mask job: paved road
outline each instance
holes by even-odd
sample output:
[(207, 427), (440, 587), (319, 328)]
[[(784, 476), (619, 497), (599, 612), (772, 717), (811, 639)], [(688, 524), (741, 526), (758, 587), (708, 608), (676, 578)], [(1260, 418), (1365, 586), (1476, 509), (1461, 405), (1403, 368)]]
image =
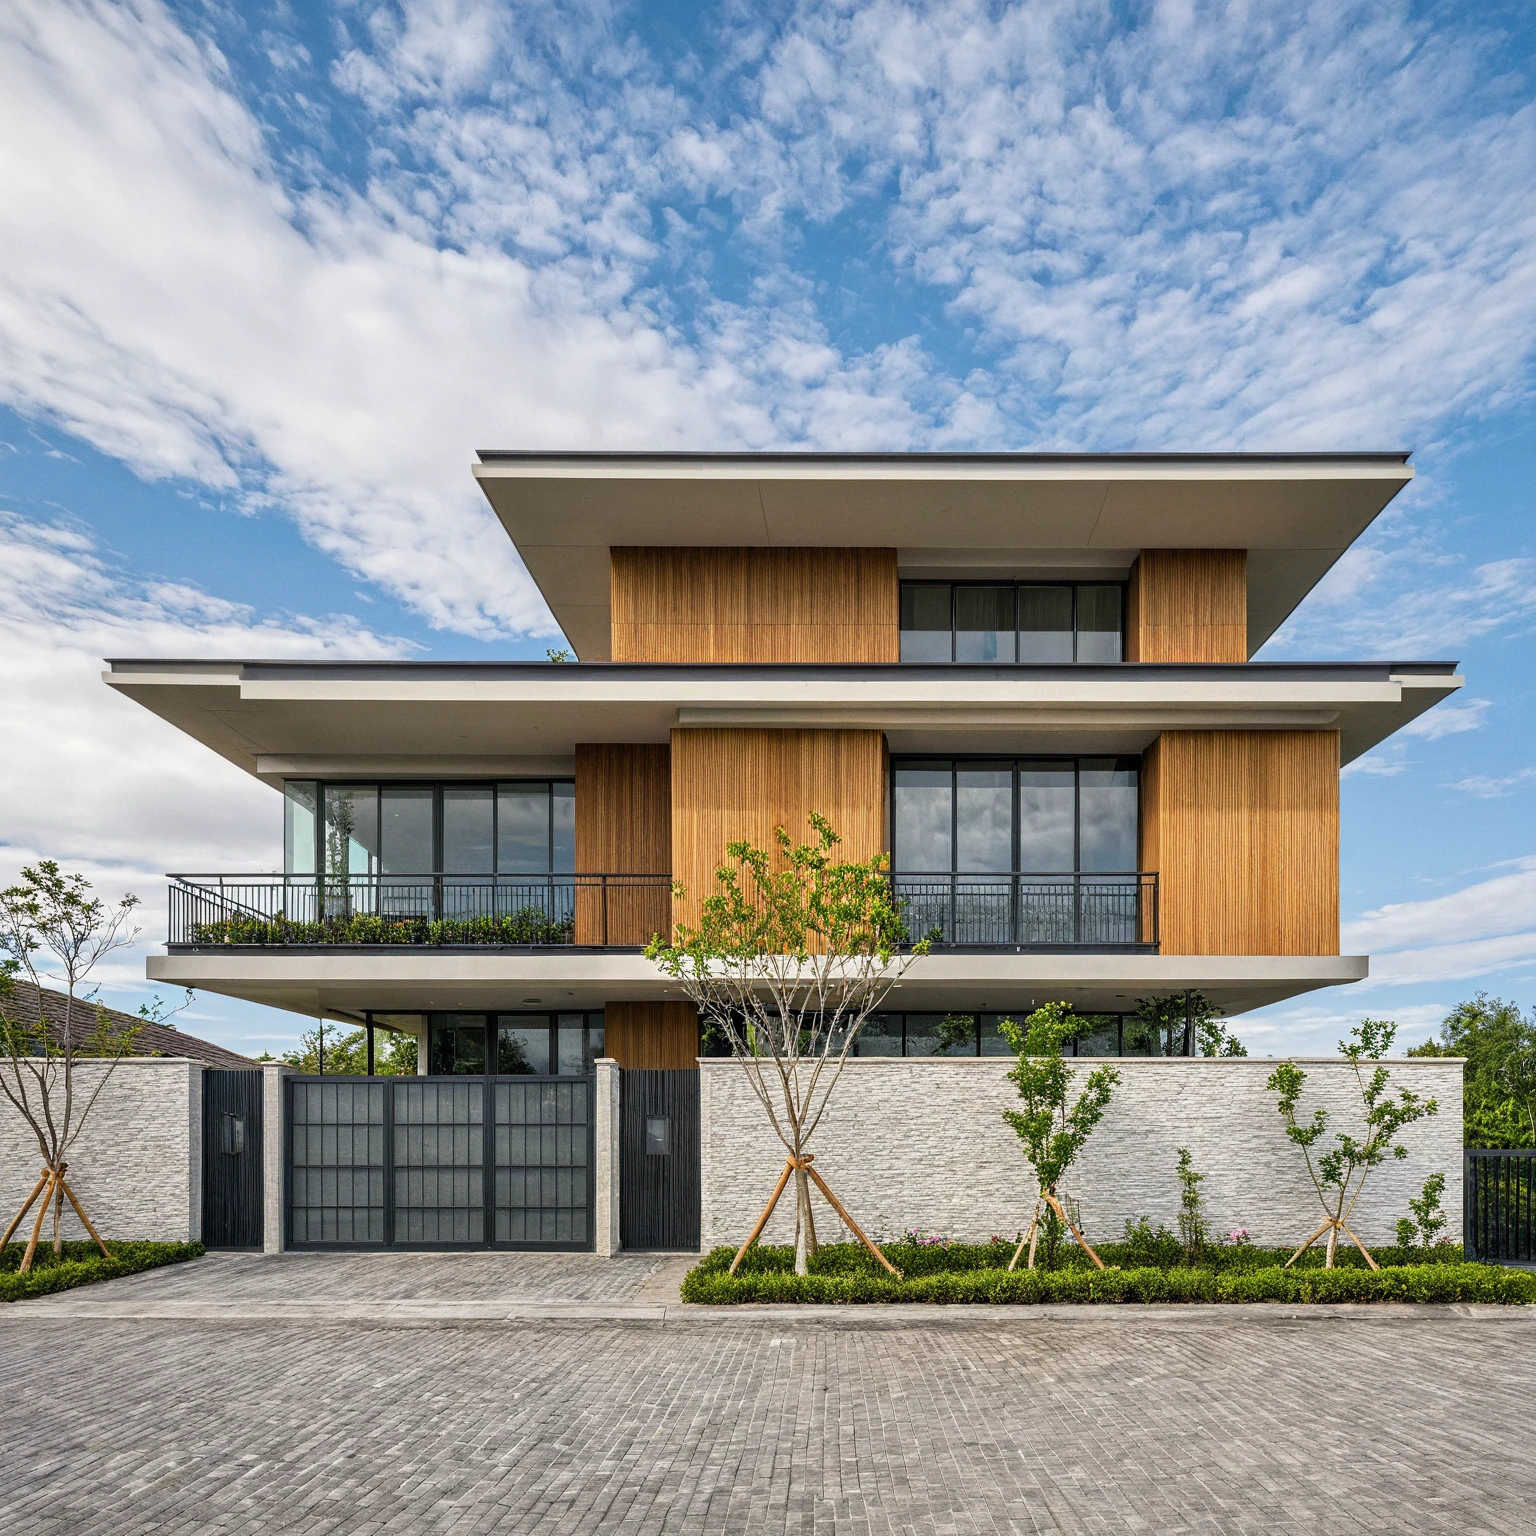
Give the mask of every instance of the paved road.
[[(1528, 1450), (1536, 1313), (1490, 1309), (1300, 1309), (1262, 1308), (707, 1310), (641, 1306), (677, 1269), (639, 1256), (603, 1271), (585, 1257), (393, 1255), (211, 1260), (0, 1311), (0, 1500), (8, 1533), (341, 1532), (910, 1533), (1115, 1532), (1536, 1532), (1536, 1469)], [(301, 1281), (325, 1289), (334, 1318), (286, 1314), (284, 1289)], [(377, 1313), (392, 1304), (437, 1300), (440, 1314), (401, 1325)], [(525, 1308), (517, 1322), (483, 1320), (475, 1309), (504, 1300)]]

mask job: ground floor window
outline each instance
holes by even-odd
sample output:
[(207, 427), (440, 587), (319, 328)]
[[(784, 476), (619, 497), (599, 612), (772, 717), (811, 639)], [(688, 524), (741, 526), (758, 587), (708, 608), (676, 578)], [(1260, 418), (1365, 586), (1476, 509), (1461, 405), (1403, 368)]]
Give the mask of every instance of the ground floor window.
[(581, 1075), (593, 1070), (593, 1063), (604, 1054), (604, 1014), (599, 1011), (548, 1013), (439, 1013), (430, 1015), (429, 1071), (434, 1075), (473, 1075), (488, 1072), (503, 1075)]
[[(877, 1057), (1010, 1056), (1012, 1052), (996, 1026), (1004, 1013), (881, 1013), (871, 1015), (863, 1026), (855, 1044), (855, 1055)], [(1082, 1029), (1067, 1053), (1082, 1057), (1185, 1055), (1182, 1030), (1171, 1038), (1129, 1014), (1081, 1014)], [(1028, 1010), (1022, 1010), (1011, 1015), (1022, 1022)]]

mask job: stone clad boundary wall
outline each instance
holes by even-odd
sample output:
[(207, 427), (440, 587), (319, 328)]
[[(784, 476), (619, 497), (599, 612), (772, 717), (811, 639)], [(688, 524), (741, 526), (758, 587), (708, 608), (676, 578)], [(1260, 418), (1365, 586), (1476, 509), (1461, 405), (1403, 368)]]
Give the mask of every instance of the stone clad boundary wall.
[[(1008, 1058), (925, 1060), (861, 1058), (849, 1062), (812, 1146), (818, 1169), (866, 1233), (882, 1241), (897, 1238), (909, 1227), (962, 1241), (1012, 1235), (1027, 1225), (1032, 1204), (1029, 1167), (1001, 1110), (1018, 1105)], [(1299, 1152), (1286, 1138), (1273, 1096), (1264, 1085), (1278, 1058), (1126, 1059), (1114, 1061), (1122, 1076), (1114, 1098), (1067, 1183), (1093, 1240), (1119, 1240), (1126, 1221), (1146, 1216), (1173, 1229), (1179, 1200), (1175, 1151), (1188, 1147), (1200, 1172), (1213, 1235), (1244, 1225), (1261, 1246), (1299, 1242), (1318, 1226), (1322, 1215)], [(784, 1155), (737, 1062), (701, 1059), (702, 1247), (739, 1243), (749, 1232), (783, 1165)], [(1446, 1176), (1447, 1236), (1457, 1241), (1461, 1233), (1462, 1063), (1457, 1059), (1389, 1059), (1392, 1084), (1438, 1100), (1439, 1115), (1408, 1127), (1402, 1137), (1410, 1155), (1373, 1170), (1353, 1225), (1367, 1243), (1394, 1241), (1396, 1223), (1431, 1172)], [(1334, 1128), (1360, 1133), (1359, 1099), (1349, 1064), (1338, 1058), (1294, 1058), (1308, 1075), (1300, 1109), (1328, 1108)], [(764, 1241), (790, 1242), (794, 1207), (785, 1199), (764, 1234)], [(844, 1238), (842, 1224), (816, 1195), (817, 1229), (822, 1240)]]
[[(126, 1058), (116, 1066), (68, 1159), (69, 1181), (104, 1239), (186, 1241), (201, 1238), (202, 1184), (203, 1064), (180, 1058)], [(41, 1168), (37, 1145), (30, 1128), (8, 1101), (0, 1099), (0, 1233), (33, 1187)], [(75, 1097), (88, 1099), (105, 1069), (102, 1064), (88, 1060), (75, 1064)], [(63, 1231), (68, 1239), (88, 1236), (65, 1201)], [(23, 1240), (31, 1232), (31, 1213), (20, 1234)], [(43, 1240), (51, 1235), (51, 1216), (44, 1223)]]

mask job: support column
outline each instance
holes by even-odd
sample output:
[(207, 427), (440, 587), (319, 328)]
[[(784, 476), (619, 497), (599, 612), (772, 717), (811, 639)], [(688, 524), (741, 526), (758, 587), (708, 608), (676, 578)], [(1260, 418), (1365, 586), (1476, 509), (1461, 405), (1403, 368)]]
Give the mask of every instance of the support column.
[(595, 1251), (601, 1257), (612, 1257), (621, 1251), (620, 1198), (620, 1132), (622, 1105), (621, 1070), (617, 1061), (607, 1057), (596, 1060), (595, 1187)]
[(286, 1250), (285, 1196), (286, 1192), (286, 1136), (284, 1079), (292, 1070), (278, 1062), (263, 1065), (263, 1148), (264, 1184), (263, 1248), (265, 1253), (276, 1254)]

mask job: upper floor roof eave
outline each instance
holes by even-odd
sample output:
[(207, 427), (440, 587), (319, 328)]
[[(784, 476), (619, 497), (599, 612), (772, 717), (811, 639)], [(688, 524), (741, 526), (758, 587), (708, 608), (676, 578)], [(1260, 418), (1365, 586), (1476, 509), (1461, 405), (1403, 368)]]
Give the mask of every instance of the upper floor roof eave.
[(1240, 548), (1249, 551), (1249, 651), (1258, 649), (1414, 474), (1407, 450), (1306, 453), (724, 453), (483, 450), (473, 473), (568, 639), (584, 660), (609, 656), (609, 549), (616, 547), (875, 547), (896, 549), (899, 570), (922, 574), (997, 575), (1043, 569), (1122, 574), (1142, 548)]

